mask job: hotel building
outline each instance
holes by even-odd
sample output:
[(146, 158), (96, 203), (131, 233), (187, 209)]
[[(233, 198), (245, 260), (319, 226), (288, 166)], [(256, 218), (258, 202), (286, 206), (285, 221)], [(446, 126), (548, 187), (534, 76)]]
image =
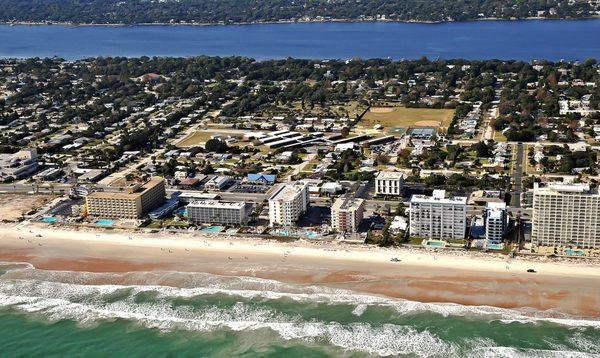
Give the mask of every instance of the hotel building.
[(139, 219), (154, 209), (161, 206), (165, 201), (166, 192), (164, 179), (160, 177), (154, 177), (146, 182), (133, 184), (125, 187), (123, 191), (114, 192), (110, 191), (96, 192), (89, 194), (86, 198), (87, 214), (93, 216), (107, 218), (134, 219)]
[(248, 212), (246, 209), (246, 203), (242, 202), (225, 202), (214, 200), (203, 200), (199, 201), (194, 201), (187, 206), (188, 219), (192, 222), (199, 224), (220, 224), (241, 225), (247, 223), (248, 219)]
[(410, 235), (416, 237), (442, 239), (464, 239), (466, 232), (466, 221), (467, 199), (466, 197), (445, 198), (445, 190), (434, 190), (433, 196), (417, 195), (413, 195), (410, 201)]
[(283, 226), (293, 226), (308, 209), (309, 205), (309, 195), (308, 184), (304, 182), (298, 182), (291, 184), (283, 185), (275, 191), (275, 192), (269, 199), (269, 214), (270, 226), (274, 226), (278, 225)]
[(503, 240), (503, 236), (505, 232), (508, 222), (507, 212), (507, 208), (505, 203), (492, 202), (488, 202), (484, 211), (485, 233), (485, 238), (490, 241), (499, 242)]
[(356, 232), (363, 218), (364, 208), (364, 199), (344, 198), (337, 198), (331, 208), (331, 224), (334, 231), (341, 232)]
[(574, 245), (586, 248), (600, 248), (600, 194), (596, 191), (591, 191), (588, 184), (552, 184), (541, 188), (536, 182), (533, 192), (532, 239), (533, 244), (541, 246), (565, 246)]
[(385, 171), (380, 171), (375, 179), (375, 195), (391, 195), (398, 196), (402, 195), (402, 191), (404, 182), (404, 174), (399, 172)]

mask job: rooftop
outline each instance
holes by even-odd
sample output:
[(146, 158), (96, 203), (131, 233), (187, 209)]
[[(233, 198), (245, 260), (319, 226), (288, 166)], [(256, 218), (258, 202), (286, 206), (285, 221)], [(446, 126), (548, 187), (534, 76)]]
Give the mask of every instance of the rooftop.
[(403, 179), (405, 175), (401, 172), (387, 171), (379, 171), (377, 175), (376, 179), (385, 180), (392, 180)]
[(116, 192), (110, 191), (98, 191), (90, 194), (87, 198), (96, 198), (119, 199), (134, 199), (142, 195), (149, 190), (153, 188), (161, 183), (164, 183), (164, 179), (161, 177), (153, 177), (146, 182), (131, 184), (121, 189), (125, 191)]
[(534, 186), (534, 192), (556, 193), (571, 194), (597, 194), (597, 192), (591, 190), (589, 184), (582, 183), (570, 184), (566, 184), (558, 183), (550, 184), (546, 186), (540, 186), (537, 182)]
[(227, 202), (215, 200), (197, 200), (199, 201), (194, 201), (187, 206), (190, 207), (194, 207), (215, 208), (238, 209), (244, 208), (245, 204), (244, 202)]
[(486, 209), (495, 210), (506, 210), (507, 205), (503, 202), (487, 202), (486, 205)]
[(363, 205), (364, 201), (363, 199), (347, 198), (337, 198), (331, 208), (333, 210), (357, 210)]
[(467, 197), (459, 197), (445, 198), (445, 190), (434, 190), (432, 196), (420, 195), (413, 195), (411, 198), (410, 203), (431, 203), (461, 205), (467, 205)]
[(283, 186), (272, 195), (269, 199), (270, 200), (286, 201), (290, 201), (294, 199), (298, 194), (308, 186), (308, 183), (300, 182), (302, 181), (291, 184), (287, 184)]

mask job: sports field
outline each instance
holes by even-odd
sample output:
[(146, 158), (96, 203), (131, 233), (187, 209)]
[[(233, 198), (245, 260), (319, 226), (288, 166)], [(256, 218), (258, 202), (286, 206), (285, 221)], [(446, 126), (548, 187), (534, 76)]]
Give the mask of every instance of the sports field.
[(176, 144), (179, 147), (191, 147), (199, 145), (202, 145), (211, 138), (211, 136), (219, 134), (220, 133), (214, 132), (201, 131), (197, 131), (190, 135), (189, 135), (181, 140)]
[(450, 123), (454, 114), (454, 109), (440, 109), (418, 108), (392, 107), (372, 107), (365, 115), (359, 124), (364, 127), (372, 127), (378, 123), (386, 127), (447, 127)]

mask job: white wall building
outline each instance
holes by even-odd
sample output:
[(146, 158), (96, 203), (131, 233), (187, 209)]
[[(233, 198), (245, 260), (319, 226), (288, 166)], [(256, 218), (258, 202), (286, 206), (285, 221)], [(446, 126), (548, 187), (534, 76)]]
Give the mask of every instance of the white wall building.
[(206, 190), (217, 191), (221, 190), (223, 188), (229, 183), (230, 179), (229, 177), (225, 176), (215, 176), (211, 178), (203, 185)]
[(363, 218), (364, 208), (364, 199), (344, 198), (338, 198), (333, 204), (331, 208), (331, 224), (334, 231), (341, 232), (356, 232)]
[(293, 226), (308, 209), (309, 205), (309, 196), (308, 183), (302, 182), (298, 182), (291, 184), (283, 185), (275, 191), (273, 195), (269, 199), (269, 216), (270, 226), (274, 226), (278, 225), (283, 226)]
[(402, 190), (404, 182), (404, 174), (399, 172), (384, 171), (380, 171), (375, 179), (375, 195), (392, 195), (399, 196), (402, 194)]
[(246, 224), (248, 217), (248, 212), (246, 209), (246, 204), (243, 202), (225, 202), (214, 200), (200, 200), (190, 203), (187, 207), (188, 217), (190, 221), (200, 224), (230, 224), (237, 225)]
[(541, 246), (567, 246), (574, 245), (586, 248), (600, 248), (600, 194), (596, 191), (591, 191), (588, 184), (557, 184), (541, 187), (536, 183), (533, 192), (532, 243)]
[(488, 202), (484, 211), (485, 229), (485, 238), (490, 241), (499, 242), (503, 240), (503, 236), (506, 230), (508, 222), (507, 208), (505, 203), (492, 202)]
[(445, 198), (445, 190), (434, 190), (433, 196), (417, 195), (413, 195), (410, 201), (410, 235), (415, 237), (445, 239), (464, 239), (466, 232), (466, 220), (467, 198), (463, 197)]
[(25, 149), (12, 154), (0, 154), (0, 180), (13, 180), (22, 179), (28, 177), (38, 169), (38, 158), (36, 149)]

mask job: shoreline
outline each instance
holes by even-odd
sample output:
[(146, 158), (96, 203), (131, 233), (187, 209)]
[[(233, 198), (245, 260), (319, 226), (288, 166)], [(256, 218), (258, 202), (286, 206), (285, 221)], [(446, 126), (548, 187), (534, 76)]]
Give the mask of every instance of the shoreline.
[(434, 25), (458, 23), (483, 22), (505, 22), (528, 21), (570, 21), (593, 20), (600, 19), (599, 15), (574, 18), (560, 18), (538, 17), (516, 18), (481, 18), (457, 21), (457, 20), (434, 21), (420, 20), (379, 20), (373, 19), (369, 20), (351, 19), (307, 20), (309, 21), (296, 20), (261, 21), (245, 22), (201, 22), (179, 23), (162, 22), (140, 23), (89, 23), (67, 22), (58, 22), (50, 21), (42, 22), (16, 21), (12, 22), (6, 21), (0, 21), (0, 25), (17, 26), (58, 26), (81, 27), (134, 27), (157, 26), (190, 26), (194, 27), (217, 26), (234, 26), (257, 25), (296, 24), (309, 24), (320, 23), (324, 24), (331, 23), (389, 23)]
[[(227, 276), (255, 277), (296, 284), (319, 285), (420, 302), (441, 303), (454, 303), (472, 306), (486, 305), (510, 309), (529, 308), (544, 311), (559, 312), (586, 317), (600, 317), (600, 265), (579, 263), (486, 256), (474, 256), (469, 253), (455, 253), (401, 249), (368, 248), (332, 243), (315, 244), (303, 241), (284, 243), (269, 240), (234, 237), (210, 237), (205, 235), (160, 233), (152, 234), (94, 230), (79, 230), (51, 227), (30, 223), (23, 223), (15, 225), (0, 224), (0, 261), (30, 263), (37, 269), (62, 271), (113, 272), (155, 271), (202, 272)], [(526, 273), (527, 268), (535, 268), (539, 273)], [(391, 257), (398, 257), (402, 262), (390, 262)]]

